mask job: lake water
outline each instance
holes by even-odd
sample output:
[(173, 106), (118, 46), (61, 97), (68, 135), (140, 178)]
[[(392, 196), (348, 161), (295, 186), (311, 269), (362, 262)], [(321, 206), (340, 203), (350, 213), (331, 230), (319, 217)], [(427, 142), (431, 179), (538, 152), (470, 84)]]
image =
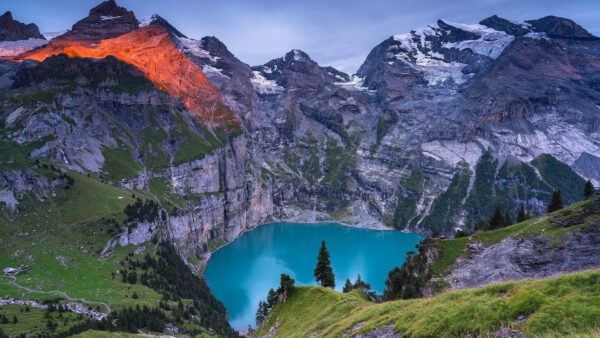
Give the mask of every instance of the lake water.
[(318, 251), (322, 240), (326, 241), (336, 282), (336, 290), (341, 291), (346, 279), (355, 280), (359, 273), (379, 295), (384, 291), (388, 272), (396, 266), (401, 266), (408, 250), (416, 251), (415, 246), (422, 238), (420, 235), (395, 231), (380, 231), (352, 228), (333, 223), (308, 224), (294, 223), (276, 223), (261, 226), (247, 233), (214, 253), (209, 261), (204, 275), (214, 295), (223, 302), (229, 313), (229, 321), (234, 329), (244, 329), (250, 324), (255, 325), (254, 316), (260, 299), (265, 301), (269, 288), (277, 289), (281, 273), (286, 273), (296, 280), (296, 285), (315, 285), (313, 271), (317, 262)]

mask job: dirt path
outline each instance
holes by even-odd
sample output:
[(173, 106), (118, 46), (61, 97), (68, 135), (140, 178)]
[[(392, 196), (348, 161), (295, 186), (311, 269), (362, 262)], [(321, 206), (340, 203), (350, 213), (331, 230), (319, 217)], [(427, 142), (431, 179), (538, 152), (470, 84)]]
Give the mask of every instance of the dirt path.
[(25, 290), (29, 293), (37, 293), (52, 294), (56, 294), (61, 296), (71, 301), (76, 301), (88, 304), (92, 304), (101, 305), (105, 307), (107, 311), (106, 314), (110, 313), (112, 311), (109, 305), (105, 303), (101, 302), (88, 301), (82, 298), (74, 298), (69, 296), (64, 292), (56, 290), (48, 291), (35, 290), (18, 284), (16, 282), (16, 278), (13, 277), (13, 280), (9, 283), (18, 288)]

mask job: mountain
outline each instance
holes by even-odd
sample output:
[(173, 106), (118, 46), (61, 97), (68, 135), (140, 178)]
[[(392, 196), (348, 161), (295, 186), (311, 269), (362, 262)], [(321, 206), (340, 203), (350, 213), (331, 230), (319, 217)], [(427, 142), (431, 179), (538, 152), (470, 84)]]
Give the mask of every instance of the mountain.
[(44, 39), (44, 37), (40, 34), (39, 29), (36, 24), (24, 24), (18, 21), (14, 20), (11, 11), (7, 11), (2, 15), (0, 17), (0, 41), (12, 41), (32, 39)]
[(11, 11), (6, 11), (0, 18), (0, 57), (8, 57), (18, 55), (43, 45), (47, 44), (46, 39), (40, 33), (38, 27), (34, 24), (25, 24), (13, 19)]
[[(293, 50), (262, 65), (251, 66), (238, 59), (217, 37), (190, 38), (157, 14), (139, 21), (132, 12), (109, 0), (95, 7), (68, 32), (42, 44), (0, 55), (0, 134), (3, 150), (0, 161), (2, 239), (15, 244), (2, 250), (2, 265), (19, 265), (26, 256), (35, 266), (43, 289), (54, 290), (56, 271), (66, 274), (67, 283), (77, 297), (102, 303), (100, 294), (83, 292), (79, 271), (65, 271), (61, 262), (78, 261), (103, 265), (99, 272), (88, 272), (107, 290), (113, 265), (145, 252), (155, 254), (160, 239), (173, 244), (188, 268), (199, 274), (214, 250), (261, 224), (277, 220), (313, 221), (336, 220), (351, 226), (379, 229), (397, 228), (426, 234), (439, 233), (451, 237), (460, 229), (470, 233), (480, 221), (489, 219), (498, 203), (514, 217), (522, 204), (534, 215), (542, 215), (554, 189), (561, 189), (565, 205), (581, 201), (585, 179), (600, 184), (600, 152), (598, 136), (600, 41), (571, 20), (551, 17), (517, 23), (494, 16), (469, 25), (441, 20), (427, 27), (391, 37), (374, 47), (355, 75), (320, 65), (303, 51)], [(126, 293), (110, 298), (114, 306), (136, 305)], [(57, 244), (45, 253), (26, 245), (48, 241)], [(37, 228), (36, 217), (43, 221), (45, 232)], [(68, 233), (69, 241), (60, 241), (61, 233)], [(2, 284), (17, 295), (16, 286)], [(156, 305), (154, 297), (141, 305)], [(1, 41), (1, 47), (15, 41)]]

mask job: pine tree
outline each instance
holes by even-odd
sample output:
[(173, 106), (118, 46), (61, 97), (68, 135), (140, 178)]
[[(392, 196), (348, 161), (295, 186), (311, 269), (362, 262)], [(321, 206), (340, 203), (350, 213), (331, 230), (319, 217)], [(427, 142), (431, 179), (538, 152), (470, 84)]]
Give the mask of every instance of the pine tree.
[(522, 222), (526, 220), (527, 220), (527, 216), (525, 212), (523, 204), (521, 204), (520, 209), (519, 209), (516, 221), (518, 223)]
[(583, 194), (586, 200), (590, 198), (594, 195), (595, 191), (594, 187), (590, 180), (587, 180), (586, 184), (585, 182), (584, 190)]
[(15, 324), (19, 323), (18, 322), (18, 320), (16, 316), (17, 315), (13, 315), (12, 323)]
[(508, 208), (505, 212), (504, 217), (504, 226), (509, 226), (513, 224), (512, 219), (508, 210)]
[(290, 277), (289, 275), (285, 274), (281, 274), (280, 281), (280, 286), (276, 292), (278, 294), (283, 296), (284, 301), (294, 293), (295, 289), (294, 284), (295, 284), (295, 280)]
[(343, 288), (343, 292), (346, 293), (351, 292), (353, 288), (353, 286), (349, 278), (347, 278), (345, 284)]
[(317, 264), (314, 270), (314, 274), (316, 281), (320, 286), (325, 287), (335, 288), (335, 280), (333, 271), (330, 265), (329, 253), (326, 247), (325, 241), (323, 240), (319, 251)]
[(257, 326), (261, 325), (264, 320), (265, 320), (267, 315), (268, 315), (268, 307), (267, 303), (261, 300), (258, 307), (255, 318)]
[(500, 228), (505, 224), (505, 219), (502, 213), (502, 208), (500, 204), (498, 204), (492, 216), (489, 221), (489, 228), (492, 230)]
[(270, 309), (274, 307), (274, 306), (277, 302), (278, 296), (276, 292), (271, 288), (268, 293), (267, 300), (267, 304)]
[(555, 189), (552, 196), (550, 203), (549, 203), (547, 208), (547, 212), (550, 213), (563, 208), (563, 204), (561, 196), (561, 192), (560, 189)]

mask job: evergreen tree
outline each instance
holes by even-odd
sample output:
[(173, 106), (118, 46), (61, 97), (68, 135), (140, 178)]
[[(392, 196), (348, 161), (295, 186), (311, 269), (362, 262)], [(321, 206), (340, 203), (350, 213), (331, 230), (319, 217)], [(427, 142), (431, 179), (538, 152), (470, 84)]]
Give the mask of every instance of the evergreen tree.
[(335, 288), (335, 283), (334, 274), (332, 269), (330, 265), (329, 253), (326, 247), (325, 241), (323, 240), (319, 251), (317, 264), (314, 270), (314, 274), (316, 281), (320, 286), (325, 287)]
[(277, 291), (278, 294), (283, 295), (284, 300), (286, 299), (293, 294), (295, 289), (294, 284), (295, 284), (295, 280), (290, 277), (289, 275), (285, 274), (281, 274), (280, 281), (280, 286), (278, 290)]
[(347, 278), (345, 284), (343, 288), (343, 292), (346, 293), (351, 292), (353, 288), (353, 286), (349, 278)]
[(508, 208), (505, 212), (504, 217), (504, 226), (509, 226), (513, 224), (512, 219), (508, 210)]
[(586, 200), (590, 198), (594, 195), (595, 191), (594, 187), (590, 180), (587, 180), (586, 184), (585, 182), (584, 190), (583, 194)]
[(518, 212), (517, 219), (516, 218), (517, 223), (523, 222), (523, 221), (527, 220), (527, 216), (525, 212), (523, 204), (522, 203)]
[(549, 203), (547, 208), (547, 212), (550, 213), (563, 208), (563, 204), (561, 196), (561, 192), (560, 189), (555, 189), (552, 196), (550, 203)]
[(268, 315), (268, 307), (267, 303), (261, 300), (260, 302), (259, 300), (259, 305), (255, 317), (257, 326), (261, 325), (264, 320), (265, 320), (267, 315)]
[(269, 309), (273, 308), (274, 306), (277, 302), (278, 296), (276, 292), (271, 288), (268, 293), (267, 300), (267, 304)]
[(489, 221), (489, 228), (492, 230), (500, 228), (505, 224), (505, 219), (502, 213), (502, 208), (500, 204), (498, 204), (492, 216)]
[(16, 316), (17, 315), (13, 315), (12, 323), (15, 324), (19, 323), (18, 322), (18, 320)]

